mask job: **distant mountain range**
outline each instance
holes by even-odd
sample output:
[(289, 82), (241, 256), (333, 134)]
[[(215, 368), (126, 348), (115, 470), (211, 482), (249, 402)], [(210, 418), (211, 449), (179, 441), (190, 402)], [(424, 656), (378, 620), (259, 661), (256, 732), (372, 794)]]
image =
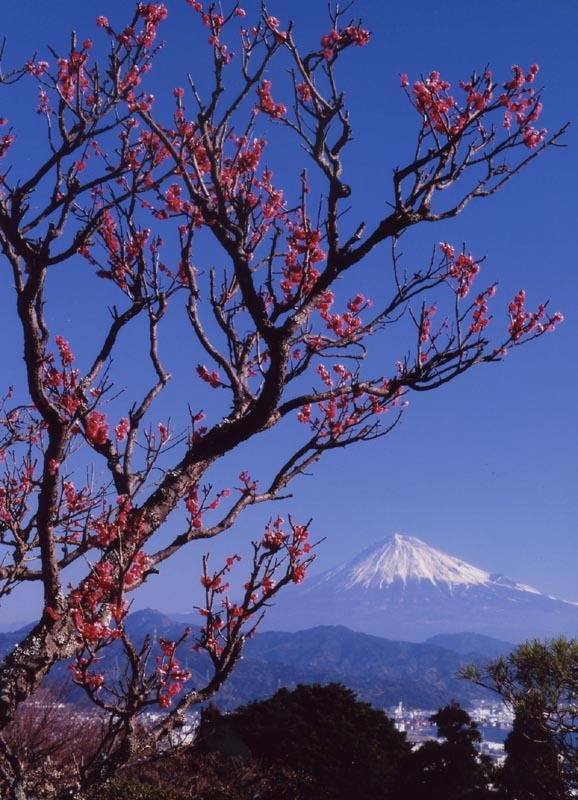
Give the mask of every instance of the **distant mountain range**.
[(578, 633), (578, 604), (550, 597), (529, 586), (498, 574), (492, 574), (430, 547), (415, 537), (396, 534), (367, 549), (347, 563), (309, 579), (295, 591), (285, 593), (278, 605), (270, 611), (265, 623), (268, 629), (294, 631), (321, 625), (344, 625), (354, 630), (382, 637), (422, 642), (437, 634), (468, 631), (518, 643), (529, 638), (562, 635), (575, 637)]
[[(512, 650), (514, 646), (480, 636), (475, 643), (476, 651), (470, 651), (458, 636), (448, 647), (428, 642), (419, 644), (389, 640), (352, 631), (344, 627), (325, 626), (293, 633), (263, 632), (246, 644), (246, 659), (238, 666), (239, 674), (232, 677), (231, 688), (246, 675), (251, 680), (256, 664), (261, 663), (264, 670), (262, 679), (267, 680), (276, 674), (291, 677), (291, 670), (297, 670), (290, 683), (278, 684), (293, 686), (298, 682), (323, 684), (332, 681), (340, 682), (356, 691), (359, 698), (379, 708), (391, 707), (401, 702), (407, 707), (437, 709), (454, 699), (466, 707), (473, 701), (492, 697), (489, 692), (457, 677), (460, 668), (465, 664), (473, 662), (482, 665), (490, 659), (490, 652), (503, 654)], [(263, 696), (277, 689), (269, 683)], [(453, 647), (469, 651), (459, 653)]]
[[(458, 635), (420, 644), (387, 640), (352, 631), (342, 626), (325, 626), (293, 633), (262, 632), (247, 642), (242, 659), (215, 699), (220, 708), (229, 709), (270, 696), (281, 687), (293, 688), (298, 684), (339, 682), (353, 689), (361, 699), (379, 708), (392, 707), (402, 701), (406, 707), (436, 709), (455, 699), (466, 707), (473, 701), (492, 696), (487, 691), (456, 677), (460, 667), (466, 663), (480, 663), (512, 649), (512, 645), (473, 634)], [(181, 636), (186, 625), (156, 611), (148, 609), (131, 614), (126, 621), (133, 641), (140, 644), (149, 633), (153, 640), (153, 656), (159, 653), (157, 642), (162, 637), (173, 640)], [(192, 672), (192, 685), (200, 686), (209, 674), (210, 665), (206, 655), (196, 653), (186, 643), (180, 651), (180, 663)], [(105, 673), (117, 674), (123, 668), (116, 646), (112, 645), (98, 666)], [(0, 635), (0, 659), (20, 640), (18, 632)], [(63, 663), (56, 666), (48, 681), (59, 685), (69, 679), (68, 665)], [(74, 689), (69, 700), (81, 701), (85, 698), (81, 689)]]

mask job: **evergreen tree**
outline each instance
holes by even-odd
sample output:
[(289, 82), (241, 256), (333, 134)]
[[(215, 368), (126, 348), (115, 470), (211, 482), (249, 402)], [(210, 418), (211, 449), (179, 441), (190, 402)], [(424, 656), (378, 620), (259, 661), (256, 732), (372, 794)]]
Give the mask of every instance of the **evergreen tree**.
[(578, 746), (578, 673), (576, 667), (578, 660), (578, 640), (559, 637), (545, 642), (537, 640), (526, 642), (511, 653), (485, 666), (484, 671), (472, 665), (463, 672), (463, 676), (498, 693), (515, 711), (515, 725), (507, 744), (508, 757), (501, 780), (506, 798), (544, 798), (555, 800), (575, 795), (578, 788)]
[(333, 800), (386, 800), (395, 796), (391, 792), (401, 762), (409, 753), (409, 745), (384, 712), (356, 699), (354, 692), (339, 684), (299, 686), (295, 690), (281, 689), (270, 699), (243, 707), (229, 718), (249, 746), (253, 755), (267, 763), (282, 763), (287, 767), (301, 771), (309, 780), (303, 783), (300, 797)]
[(563, 763), (559, 756), (554, 735), (546, 729), (533, 717), (520, 711), (516, 714), (512, 730), (505, 742), (506, 761), (498, 776), (497, 783), (500, 789), (500, 799), (507, 800), (565, 800), (570, 797), (563, 774)]
[(431, 717), (430, 721), (437, 726), (437, 732), (442, 741), (428, 741), (414, 750), (404, 767), (399, 779), (398, 792), (405, 800), (483, 800), (492, 796), (489, 787), (492, 774), (492, 767), (489, 758), (479, 755), (478, 746), (482, 737), (476, 725), (465, 710), (455, 703), (450, 703)]

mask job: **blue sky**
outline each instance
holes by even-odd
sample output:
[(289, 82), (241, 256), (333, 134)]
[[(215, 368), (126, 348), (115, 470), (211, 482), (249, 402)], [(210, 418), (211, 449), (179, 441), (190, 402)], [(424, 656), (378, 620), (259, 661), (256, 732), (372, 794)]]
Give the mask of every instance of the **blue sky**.
[[(210, 545), (217, 557), (245, 548), (271, 513), (292, 511), (300, 518), (313, 517), (312, 531), (327, 541), (320, 547), (316, 571), (333, 566), (379, 539), (398, 531), (414, 535), (441, 549), (491, 571), (500, 571), (559, 597), (578, 601), (578, 530), (576, 376), (578, 269), (577, 126), (573, 81), (578, 73), (578, 6), (565, 0), (468, 3), (451, 0), (435, 7), (423, 0), (406, 5), (359, 0), (350, 12), (373, 32), (372, 44), (349, 56), (344, 81), (355, 137), (349, 152), (347, 181), (353, 186), (352, 204), (361, 217), (376, 218), (389, 198), (391, 169), (410, 159), (418, 121), (399, 88), (400, 72), (414, 79), (435, 69), (454, 83), (489, 64), (497, 80), (508, 80), (511, 64), (540, 64), (538, 85), (545, 86), (543, 124), (552, 132), (571, 119), (566, 148), (548, 151), (493, 198), (473, 204), (455, 221), (411, 231), (404, 246), (410, 258), (428, 260), (433, 244), (446, 239), (488, 258), (483, 267), (487, 285), (498, 277), (501, 286), (493, 304), (497, 323), (507, 324), (499, 312), (520, 288), (526, 288), (530, 307), (546, 299), (566, 317), (558, 331), (509, 355), (502, 364), (481, 367), (439, 391), (414, 396), (399, 428), (382, 441), (330, 455), (315, 468), (315, 476), (295, 483), (293, 500), (271, 509), (258, 509), (242, 519), (236, 529)], [(52, 0), (51, 4), (22, 0), (3, 13), (0, 31), (7, 36), (6, 62), (45, 56), (47, 44), (63, 50), (71, 27), (83, 38), (97, 35), (93, 21), (100, 13), (120, 22), (133, 6), (131, 2)], [(168, 44), (152, 77), (156, 96), (184, 83), (187, 70), (201, 78), (206, 69), (196, 17), (182, 0), (166, 0), (170, 15), (162, 30)], [(135, 607), (150, 606), (185, 612), (195, 599), (200, 554), (208, 547), (202, 542), (185, 553), (135, 601)], [(325, 0), (295, 0), (291, 3), (270, 2), (270, 11), (286, 23), (288, 7), (298, 36), (311, 45), (328, 29)], [(371, 256), (370, 275), (389, 269), (387, 248)], [(24, 132), (31, 153), (21, 155), (23, 168), (34, 159), (34, 136), (41, 136), (40, 126)], [(72, 338), (80, 310), (63, 307)], [(25, 619), (24, 606), (7, 606), (6, 618)], [(19, 368), (13, 352), (3, 356), (6, 373)], [(3, 304), (2, 336), (8, 341), (10, 318)], [(288, 182), (298, 175), (303, 165), (289, 164), (285, 176)], [(249, 16), (260, 5), (252, 0), (244, 4)], [(261, 456), (266, 461), (272, 451), (266, 445)], [(125, 369), (136, 369), (129, 359)]]

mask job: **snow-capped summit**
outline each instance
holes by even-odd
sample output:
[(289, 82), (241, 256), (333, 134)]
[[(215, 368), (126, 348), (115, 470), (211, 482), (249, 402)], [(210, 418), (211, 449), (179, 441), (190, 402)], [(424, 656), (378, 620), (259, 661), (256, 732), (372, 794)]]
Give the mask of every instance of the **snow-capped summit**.
[(367, 590), (383, 589), (394, 583), (428, 582), (442, 591), (453, 591), (456, 587), (497, 586), (541, 595), (537, 589), (517, 582), (501, 574), (490, 573), (431, 547), (417, 537), (398, 533), (369, 547), (352, 560), (322, 575), (323, 581), (339, 583), (344, 589), (352, 589), (357, 586)]
[(474, 632), (513, 642), (529, 638), (562, 635), (576, 636), (578, 632), (578, 605), (548, 596), (532, 587), (496, 573), (490, 573), (431, 547), (418, 538), (398, 533), (366, 549), (353, 559), (306, 581), (269, 614), (266, 627), (281, 630), (296, 630), (321, 625), (344, 625), (354, 630), (391, 638), (419, 641), (440, 633)]
[(365, 588), (381, 588), (399, 579), (404, 583), (410, 580), (429, 581), (433, 584), (444, 583), (450, 586), (463, 585), (487, 584), (490, 580), (490, 574), (469, 564), (430, 547), (418, 538), (397, 533), (390, 538), (376, 544), (364, 551), (347, 566), (349, 576), (347, 585), (349, 589), (358, 583)]

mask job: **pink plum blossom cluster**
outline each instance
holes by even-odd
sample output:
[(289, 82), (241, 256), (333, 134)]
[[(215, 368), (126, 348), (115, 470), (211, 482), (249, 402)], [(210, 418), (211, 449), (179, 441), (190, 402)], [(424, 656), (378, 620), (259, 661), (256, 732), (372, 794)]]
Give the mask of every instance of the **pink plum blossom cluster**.
[(351, 45), (362, 47), (368, 44), (371, 38), (370, 33), (359, 25), (350, 25), (340, 31), (333, 29), (321, 38), (321, 45), (325, 59), (329, 60), (335, 57), (339, 51)]
[(538, 64), (533, 64), (526, 75), (518, 65), (513, 66), (513, 78), (503, 85), (504, 91), (499, 98), (500, 104), (507, 109), (504, 113), (504, 127), (510, 132), (513, 118), (520, 130), (525, 144), (528, 148), (533, 149), (545, 139), (546, 129), (537, 130), (532, 125), (539, 117), (542, 110), (542, 103), (536, 99), (534, 90), (532, 85), (539, 70)]
[(563, 316), (559, 311), (550, 316), (546, 315), (546, 304), (540, 304), (535, 312), (528, 312), (525, 307), (526, 297), (525, 291), (521, 290), (516, 295), (508, 307), (510, 316), (509, 332), (513, 341), (518, 341), (523, 336), (528, 336), (534, 333), (541, 333), (544, 331), (552, 331), (556, 325), (563, 321)]
[(471, 254), (460, 252), (456, 259), (454, 247), (447, 243), (440, 243), (440, 249), (447, 260), (447, 268), (449, 276), (455, 280), (456, 284), (456, 292), (459, 298), (464, 298), (468, 294), (475, 277), (479, 272), (480, 267), (478, 262), (475, 261)]
[(181, 692), (191, 677), (191, 672), (181, 667), (176, 657), (176, 652), (179, 645), (189, 637), (191, 629), (187, 628), (178, 642), (159, 637), (159, 644), (162, 655), (156, 657), (156, 674), (157, 680), (156, 699), (160, 708), (169, 708), (174, 700)]
[[(432, 71), (427, 78), (414, 82), (409, 96), (417, 111), (424, 117), (424, 129), (449, 137), (457, 137), (474, 123), (486, 141), (486, 134), (481, 122), (482, 114), (505, 108), (503, 125), (512, 136), (519, 135), (527, 148), (532, 149), (544, 141), (547, 130), (536, 130), (532, 124), (539, 118), (542, 108), (532, 85), (539, 70), (539, 66), (533, 63), (526, 75), (518, 65), (512, 66), (513, 78), (503, 84), (503, 92), (494, 100), (495, 85), (490, 71), (486, 70), (482, 76), (475, 76), (469, 81), (461, 81), (459, 85), (466, 95), (465, 103), (458, 102), (451, 93), (451, 84), (436, 71)], [(401, 88), (409, 88), (408, 74), (401, 74)], [(517, 127), (512, 128), (514, 120)]]
[(281, 103), (275, 103), (271, 95), (271, 81), (267, 80), (263, 80), (257, 91), (259, 99), (258, 109), (269, 116), (274, 119), (278, 119), (282, 117), (286, 114), (287, 110), (286, 106)]

